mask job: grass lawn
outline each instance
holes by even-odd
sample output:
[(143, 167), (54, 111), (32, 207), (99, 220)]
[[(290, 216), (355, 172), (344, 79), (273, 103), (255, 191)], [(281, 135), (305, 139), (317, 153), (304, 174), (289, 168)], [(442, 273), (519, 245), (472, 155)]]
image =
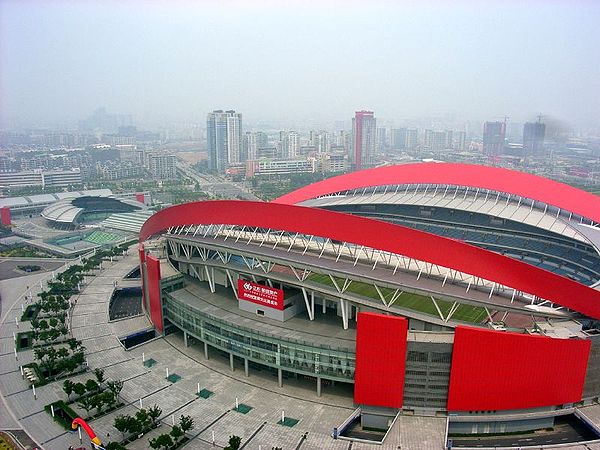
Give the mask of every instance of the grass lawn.
[[(435, 306), (429, 297), (423, 295), (405, 292), (397, 298), (392, 306), (411, 310), (439, 317), (437, 310)], [(462, 321), (472, 323), (481, 323), (487, 316), (484, 308), (465, 304), (460, 304), (450, 320)], [(352, 282), (345, 292), (356, 294), (361, 296), (375, 299), (380, 301), (380, 297), (377, 291), (373, 285), (355, 281)], [(330, 286), (334, 286), (329, 276), (321, 274), (312, 274), (307, 278), (311, 281)], [(435, 299), (443, 315), (447, 316), (452, 306), (452, 302), (439, 299)], [(395, 290), (389, 288), (381, 287), (380, 290), (387, 302), (391, 300)], [(343, 286), (343, 278), (333, 277), (340, 288)]]

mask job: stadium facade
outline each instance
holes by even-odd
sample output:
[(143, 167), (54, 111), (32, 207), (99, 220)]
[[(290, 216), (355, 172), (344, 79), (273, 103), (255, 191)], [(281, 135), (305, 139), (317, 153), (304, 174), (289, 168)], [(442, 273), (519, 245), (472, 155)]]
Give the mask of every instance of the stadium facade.
[(158, 332), (180, 329), (187, 344), (194, 342), (229, 355), (231, 367), (242, 363), (247, 376), (252, 368), (273, 371), (282, 386), (286, 377), (313, 379), (317, 391), (339, 382), (353, 389), (354, 403), (361, 408), (364, 426), (385, 427), (396, 414), (450, 415), (454, 433), (503, 432), (551, 426), (556, 412), (599, 399), (600, 393), (600, 254), (600, 198), (561, 183), (525, 173), (482, 166), (433, 163), (383, 167), (351, 173), (307, 186), (271, 202), (213, 201), (177, 205), (158, 212), (145, 223), (140, 234), (140, 255), (145, 308)]

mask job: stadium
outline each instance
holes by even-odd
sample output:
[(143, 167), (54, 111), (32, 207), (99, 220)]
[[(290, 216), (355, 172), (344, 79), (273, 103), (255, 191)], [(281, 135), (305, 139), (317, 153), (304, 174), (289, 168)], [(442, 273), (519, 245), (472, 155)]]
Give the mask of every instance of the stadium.
[(362, 426), (387, 430), (397, 414), (447, 416), (450, 433), (505, 433), (551, 427), (558, 416), (578, 406), (598, 401), (600, 394), (600, 230), (600, 197), (545, 178), (506, 169), (461, 164), (421, 163), (370, 169), (324, 180), (283, 196), (272, 202), (214, 201), (192, 203), (166, 208), (147, 219), (140, 232), (140, 259), (145, 309), (158, 333), (181, 332), (186, 345), (203, 345), (205, 354), (226, 355), (232, 370), (242, 366), (246, 376), (255, 370), (272, 372), (282, 388), (290, 377), (311, 383), (318, 398), (324, 389), (344, 389), (353, 397)]

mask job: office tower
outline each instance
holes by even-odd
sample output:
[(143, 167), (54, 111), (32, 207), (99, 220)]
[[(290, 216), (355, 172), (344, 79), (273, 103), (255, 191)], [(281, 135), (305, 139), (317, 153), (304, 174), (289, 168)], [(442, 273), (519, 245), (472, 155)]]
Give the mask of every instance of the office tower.
[(294, 131), (280, 131), (279, 150), (280, 148), (280, 157), (284, 159), (292, 159), (298, 156), (300, 147), (300, 141), (298, 133)]
[(268, 137), (266, 133), (262, 132), (245, 132), (243, 140), (243, 156), (242, 160), (254, 160), (258, 158), (260, 153), (260, 149), (263, 148), (268, 147)]
[(505, 144), (506, 122), (495, 121), (497, 122), (485, 122), (483, 133), (483, 154), (490, 156), (494, 156), (502, 154)]
[(376, 120), (372, 111), (357, 111), (353, 120), (353, 146), (352, 163), (355, 170), (359, 170), (364, 167), (368, 167), (372, 165), (375, 152), (376, 138)]
[(409, 150), (412, 150), (416, 148), (418, 144), (418, 130), (416, 129), (407, 129), (406, 132), (406, 143), (405, 148)]
[(256, 160), (258, 153), (258, 148), (256, 140), (256, 134), (252, 132), (245, 132), (243, 140), (243, 152), (247, 160)]
[(309, 146), (313, 146), (318, 153), (329, 153), (331, 146), (329, 135), (329, 133), (321, 130), (322, 131), (310, 131), (309, 136)]
[(452, 149), (453, 147), (453, 131), (451, 130), (446, 130), (445, 133), (445, 149)]
[(207, 115), (207, 145), (209, 161), (209, 169), (219, 172), (224, 172), (229, 164), (237, 164), (241, 162), (245, 159), (242, 153), (242, 114), (231, 110), (223, 112), (222, 110), (216, 110)]
[(464, 131), (457, 131), (455, 135), (456, 137), (453, 148), (458, 151), (465, 151), (466, 145), (466, 132)]
[(398, 129), (391, 129), (391, 149), (397, 150), (406, 149), (407, 128), (400, 128)]
[(539, 121), (532, 123), (525, 123), (523, 130), (523, 147), (525, 152), (532, 155), (539, 154), (543, 150), (543, 146), (545, 134), (545, 124)]
[(387, 129), (385, 128), (377, 128), (377, 147), (376, 147), (378, 152), (383, 152), (387, 151), (389, 147), (388, 144)]
[(147, 156), (147, 166), (150, 171), (156, 178), (161, 179), (172, 179), (176, 178), (176, 157), (173, 155), (167, 155), (156, 153), (152, 153)]

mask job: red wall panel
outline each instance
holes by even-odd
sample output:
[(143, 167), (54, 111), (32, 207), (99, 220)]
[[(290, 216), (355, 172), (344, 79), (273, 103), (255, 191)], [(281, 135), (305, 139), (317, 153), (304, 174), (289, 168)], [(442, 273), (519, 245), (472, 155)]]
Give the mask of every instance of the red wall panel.
[(502, 168), (456, 163), (419, 163), (383, 167), (358, 171), (317, 182), (291, 192), (273, 200), (277, 203), (295, 204), (311, 198), (336, 192), (374, 186), (401, 184), (443, 184), (488, 189), (512, 194), (540, 201), (600, 222), (600, 197), (565, 184), (527, 173)]
[(145, 310), (149, 310), (146, 302), (144, 281), (145, 277), (145, 255), (144, 246), (141, 242), (138, 247), (138, 252), (140, 263), (140, 278), (142, 281), (142, 287), (141, 291), (142, 295), (142, 304)]
[(529, 264), (456, 240), (382, 221), (314, 208), (272, 203), (247, 201), (224, 200), (189, 203), (170, 207), (157, 212), (144, 223), (140, 233), (140, 242), (172, 226), (196, 224), (224, 224), (253, 226), (308, 234), (356, 244), (399, 254), (422, 261), (429, 262), (483, 278), (545, 299), (595, 318), (600, 319), (600, 292), (577, 282)]
[(162, 306), (160, 284), (161, 275), (160, 272), (160, 261), (155, 257), (151, 255), (146, 255), (146, 264), (148, 287), (150, 310), (150, 318), (155, 327), (159, 332), (163, 332), (163, 325)]
[(0, 209), (0, 221), (1, 225), (6, 226), (10, 226), (11, 224), (11, 211), (9, 207), (3, 207), (1, 208)]
[(581, 400), (591, 342), (583, 339), (561, 339), (458, 326), (455, 333), (448, 401), (448, 411), (464, 411), (507, 410), (542, 407), (575, 402)]
[(355, 404), (398, 408), (402, 407), (405, 370), (408, 322), (405, 318), (372, 313), (358, 313), (356, 345), (356, 359), (354, 400)]
[(141, 203), (145, 203), (145, 194), (143, 193), (135, 193), (135, 197), (137, 201)]

